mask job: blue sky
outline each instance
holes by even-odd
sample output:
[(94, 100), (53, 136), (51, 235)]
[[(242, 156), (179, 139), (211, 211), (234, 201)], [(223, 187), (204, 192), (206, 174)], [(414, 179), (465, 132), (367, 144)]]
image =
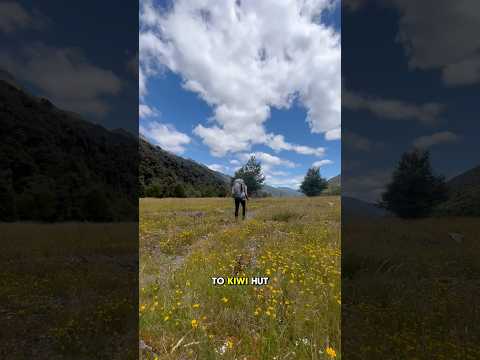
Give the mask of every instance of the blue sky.
[(322, 176), (329, 178), (339, 174), (341, 165), (340, 140), (340, 9), (338, 1), (287, 1), (281, 4), (275, 1), (248, 1), (236, 2), (232, 0), (219, 3), (215, 1), (175, 1), (168, 4), (152, 1), (142, 1), (140, 19), (140, 132), (153, 143), (184, 157), (189, 158), (231, 175), (253, 153), (262, 162), (269, 184), (296, 188), (309, 167), (320, 164)]
[(138, 130), (137, 106), (138, 102), (138, 32), (138, 3), (128, 2), (117, 7), (117, 2), (103, 1), (95, 3), (95, 11), (92, 11), (92, 4), (87, 2), (73, 2), (63, 7), (54, 2), (21, 0), (0, 3), (0, 38), (2, 42), (2, 52), (0, 56), (0, 68), (10, 72), (24, 88), (35, 95), (48, 98), (59, 108), (79, 113), (87, 120), (100, 124), (108, 128), (124, 128), (135, 134)]
[(478, 119), (478, 96), (480, 88), (480, 63), (478, 55), (480, 44), (478, 37), (479, 12), (471, 9), (473, 2), (464, 1), (460, 2), (439, 1), (432, 13), (430, 2), (393, 2), (386, 7), (375, 2), (354, 7), (343, 11), (342, 32), (342, 75), (343, 79), (342, 104), (342, 189), (346, 195), (373, 202), (378, 201), (402, 153), (420, 147), (430, 151), (433, 170), (448, 179), (479, 165), (478, 152), (478, 135), (480, 131), (480, 123)]

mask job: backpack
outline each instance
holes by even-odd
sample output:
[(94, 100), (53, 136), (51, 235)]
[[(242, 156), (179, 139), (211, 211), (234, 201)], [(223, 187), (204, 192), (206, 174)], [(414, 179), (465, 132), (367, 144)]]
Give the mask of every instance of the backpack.
[(245, 199), (245, 186), (243, 183), (239, 182), (235, 182), (233, 186), (232, 193), (233, 197), (239, 199)]

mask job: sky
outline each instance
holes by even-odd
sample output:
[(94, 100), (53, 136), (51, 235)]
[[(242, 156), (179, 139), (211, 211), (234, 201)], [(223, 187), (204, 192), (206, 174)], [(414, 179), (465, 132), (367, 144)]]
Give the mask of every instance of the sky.
[(480, 3), (474, 0), (440, 1), (391, 0), (383, 2), (371, 1), (345, 0), (342, 15), (342, 194), (371, 202), (379, 200), (402, 153), (415, 147), (430, 151), (432, 167), (436, 175), (444, 175), (447, 180), (480, 164), (478, 153), (478, 136), (480, 129), (478, 118), (478, 95), (480, 91), (480, 39), (477, 35), (480, 30)]
[(263, 1), (245, 0), (218, 1), (214, 0), (178, 0), (174, 1), (142, 0), (140, 4), (139, 61), (139, 125), (140, 133), (150, 141), (166, 150), (206, 165), (215, 170), (231, 175), (253, 154), (262, 164), (268, 185), (298, 188), (309, 167), (320, 166), (322, 177), (329, 178), (339, 174), (341, 165), (341, 66), (340, 3), (332, 0), (267, 0)]
[[(130, 1), (117, 7), (117, 2), (109, 0), (96, 2), (94, 10), (89, 2), (69, 2), (67, 7), (51, 1), (0, 1), (0, 40), (2, 44), (2, 51), (0, 55), (0, 68), (14, 76), (21, 86), (34, 95), (48, 98), (53, 104), (62, 109), (76, 112), (86, 120), (100, 124), (110, 129), (123, 128), (136, 134), (138, 130), (138, 32), (138, 3)], [(116, 11), (111, 11), (113, 5)]]

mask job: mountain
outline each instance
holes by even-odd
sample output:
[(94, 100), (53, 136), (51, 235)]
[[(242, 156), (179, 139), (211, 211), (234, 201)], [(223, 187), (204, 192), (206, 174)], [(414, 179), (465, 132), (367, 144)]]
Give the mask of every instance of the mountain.
[(341, 193), (341, 175), (337, 175), (327, 180), (327, 189), (324, 190), (323, 194), (328, 195), (340, 195)]
[(305, 195), (298, 191), (291, 188), (285, 187), (275, 187), (265, 184), (264, 184), (262, 188), (262, 191), (268, 194), (273, 197), (296, 197), (303, 196)]
[(192, 160), (182, 158), (149, 143), (145, 139), (141, 138), (139, 147), (140, 153), (139, 175), (140, 189), (140, 196), (155, 197), (222, 197), (228, 195), (228, 188), (226, 179), (216, 172)]
[[(288, 187), (276, 187), (266, 184), (265, 183), (262, 187), (261, 193), (273, 197), (292, 197), (305, 196), (300, 192)], [(215, 171), (214, 172), (224, 180), (229, 188), (232, 180), (232, 177), (228, 175)]]
[(138, 197), (138, 140), (131, 136), (110, 131), (98, 125), (84, 120), (78, 115), (57, 108), (47, 99), (34, 97), (17, 86), (7, 73), (2, 72), (0, 83), (0, 196), (0, 221), (116, 221), (133, 220), (137, 219)]
[(448, 200), (438, 207), (436, 213), (441, 215), (456, 216), (480, 216), (480, 166), (477, 166), (451, 179), (446, 183), (449, 190)]
[(331, 178), (327, 181), (330, 186), (341, 186), (341, 175), (338, 175)]
[(366, 202), (355, 198), (346, 196), (342, 196), (342, 219), (355, 217), (356, 218), (377, 218), (386, 216), (387, 212), (371, 203)]

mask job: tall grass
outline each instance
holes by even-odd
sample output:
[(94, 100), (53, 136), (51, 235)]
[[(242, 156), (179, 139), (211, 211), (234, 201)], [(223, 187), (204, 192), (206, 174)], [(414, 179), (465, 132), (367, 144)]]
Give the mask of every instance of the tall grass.
[(137, 232), (138, 228), (135, 223), (101, 224), (69, 223), (54, 224), (15, 223), (0, 225), (0, 240), (3, 248), (0, 254), (0, 359), (53, 359), (68, 358), (75, 359), (98, 358), (113, 359), (118, 358), (135, 359), (139, 351), (132, 352), (132, 347), (125, 345), (134, 343), (137, 337), (138, 321), (136, 314), (138, 281), (136, 277)]
[[(201, 199), (163, 200), (143, 199), (140, 204), (141, 253), (140, 264), (140, 337), (154, 352), (144, 352), (143, 358), (180, 359), (319, 359), (340, 358), (340, 250), (339, 197), (307, 199), (262, 199), (249, 202), (248, 207), (254, 216), (244, 221), (234, 222), (231, 199)], [(235, 276), (265, 276), (271, 278), (267, 286), (226, 286), (212, 285), (211, 277)]]
[[(344, 354), (353, 359), (377, 358), (402, 359), (480, 359), (480, 326), (480, 314), (478, 305), (480, 298), (480, 256), (479, 221), (474, 218), (437, 218), (406, 221), (392, 218), (388, 219), (345, 221), (343, 225), (342, 282), (343, 307), (342, 316), (344, 341), (343, 346)], [(465, 237), (460, 244), (449, 237), (451, 232), (460, 233)]]

